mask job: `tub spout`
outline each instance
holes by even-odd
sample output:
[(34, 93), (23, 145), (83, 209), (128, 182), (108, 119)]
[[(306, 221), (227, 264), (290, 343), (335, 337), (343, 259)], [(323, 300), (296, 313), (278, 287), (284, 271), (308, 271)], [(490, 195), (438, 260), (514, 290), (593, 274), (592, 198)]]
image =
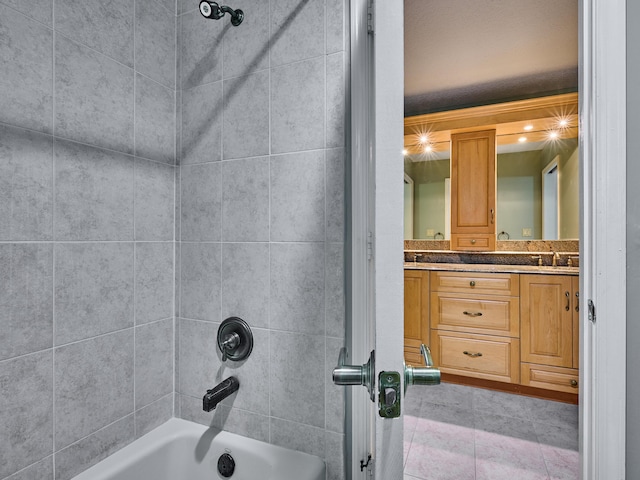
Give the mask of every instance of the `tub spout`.
[(238, 390), (240, 385), (238, 379), (234, 375), (222, 381), (212, 389), (208, 390), (207, 391), (203, 398), (203, 411), (209, 412), (216, 408), (217, 405), (223, 400)]

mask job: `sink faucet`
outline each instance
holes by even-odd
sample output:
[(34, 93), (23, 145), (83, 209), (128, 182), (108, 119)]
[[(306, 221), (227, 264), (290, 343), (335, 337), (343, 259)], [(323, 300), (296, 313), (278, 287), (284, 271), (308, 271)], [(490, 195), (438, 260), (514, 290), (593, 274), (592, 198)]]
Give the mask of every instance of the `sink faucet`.
[(557, 267), (558, 265), (558, 260), (560, 260), (560, 254), (557, 252), (553, 252), (552, 265), (553, 267)]
[(220, 383), (213, 388), (207, 391), (203, 398), (203, 411), (209, 412), (216, 408), (217, 405), (223, 400), (239, 389), (239, 382), (237, 378), (233, 376), (231, 376)]

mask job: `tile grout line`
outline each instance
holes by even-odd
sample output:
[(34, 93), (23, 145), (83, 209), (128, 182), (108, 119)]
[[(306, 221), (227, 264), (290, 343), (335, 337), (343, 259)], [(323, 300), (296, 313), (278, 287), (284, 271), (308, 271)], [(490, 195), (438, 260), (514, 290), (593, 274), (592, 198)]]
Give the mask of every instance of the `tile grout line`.
[(176, 276), (176, 284), (175, 300), (177, 304), (176, 330), (178, 338), (176, 347), (178, 352), (173, 361), (177, 358), (177, 369), (174, 373), (175, 388), (178, 405), (174, 405), (174, 415), (177, 408), (180, 418), (183, 418), (180, 368), (183, 362), (181, 356), (182, 328), (182, 310), (183, 306), (182, 297), (182, 270), (183, 266), (182, 249), (182, 173), (184, 124), (183, 117), (183, 85), (182, 81), (183, 63), (182, 54), (183, 32), (183, 23), (184, 17), (180, 11), (180, 0), (176, 0), (176, 7), (176, 101), (176, 161), (177, 171), (176, 198), (177, 206), (176, 215), (177, 233), (176, 242), (177, 248), (176, 257), (178, 265)]
[(173, 387), (172, 392), (172, 418), (178, 417), (179, 409), (177, 405), (178, 401), (176, 380), (177, 376), (177, 360), (179, 357), (178, 333), (177, 302), (177, 294), (178, 247), (177, 229), (178, 215), (178, 205), (177, 192), (179, 179), (178, 148), (179, 143), (178, 124), (178, 101), (179, 97), (178, 92), (179, 54), (178, 50), (179, 32), (178, 0), (174, 0), (173, 18), (174, 38), (174, 51), (173, 106), (173, 159), (175, 164), (173, 179), (173, 250), (172, 254), (173, 266), (172, 272), (173, 276), (172, 281), (172, 307), (173, 329), (172, 383)]
[(133, 161), (132, 190), (133, 208), (132, 213), (133, 217), (132, 221), (133, 229), (132, 235), (133, 245), (133, 260), (132, 264), (133, 282), (133, 363), (133, 408), (134, 440), (137, 436), (136, 387), (137, 362), (136, 361), (136, 339), (137, 321), (136, 312), (137, 308), (136, 287), (137, 280), (136, 267), (137, 252), (138, 248), (136, 230), (136, 191), (135, 184), (137, 161), (135, 157), (137, 154), (137, 131), (136, 110), (137, 66), (136, 62), (137, 32), (136, 23), (138, 0), (133, 0), (133, 23), (132, 27), (133, 31), (133, 97), (132, 101), (133, 105), (133, 151), (134, 157)]
[(271, 62), (272, 44), (271, 45), (272, 33), (273, 0), (269, 0), (268, 19), (268, 35), (267, 44), (268, 96), (267, 102), (268, 108), (268, 260), (269, 264), (268, 273), (268, 299), (267, 314), (268, 336), (268, 426), (268, 440), (271, 445), (273, 443), (272, 420), (273, 372), (272, 357), (272, 350), (273, 346), (272, 341), (273, 332), (271, 324), (272, 310), (272, 282), (273, 274), (271, 266), (272, 254), (272, 184), (273, 126), (272, 125), (273, 117), (272, 90), (273, 86), (272, 81), (273, 70)]
[(179, 356), (179, 346), (178, 344), (179, 336), (177, 312), (178, 278), (178, 240), (177, 235), (178, 209), (179, 207), (177, 194), (180, 175), (180, 167), (178, 161), (178, 147), (179, 143), (178, 120), (178, 102), (180, 98), (178, 92), (179, 56), (178, 46), (180, 30), (179, 29), (178, 0), (174, 0), (173, 24), (174, 34), (173, 97), (173, 163), (175, 167), (173, 173), (173, 239), (172, 258), (173, 262), (172, 275), (172, 336), (172, 397), (171, 401), (172, 409), (172, 418), (179, 417), (177, 386), (176, 381)]
[(56, 398), (56, 298), (56, 240), (57, 242), (56, 230), (56, 159), (55, 155), (56, 151), (56, 63), (56, 44), (57, 40), (56, 29), (56, 0), (52, 0), (51, 8), (52, 18), (52, 125), (52, 215), (51, 226), (52, 230), (51, 234), (52, 244), (52, 347), (52, 466), (54, 478), (56, 473), (56, 435), (57, 431)]

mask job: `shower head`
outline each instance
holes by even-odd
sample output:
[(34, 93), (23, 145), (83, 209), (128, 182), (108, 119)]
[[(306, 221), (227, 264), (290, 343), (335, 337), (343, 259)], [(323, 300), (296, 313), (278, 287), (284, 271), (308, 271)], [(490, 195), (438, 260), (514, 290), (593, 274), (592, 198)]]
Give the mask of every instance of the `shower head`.
[(239, 9), (235, 10), (227, 6), (221, 6), (216, 2), (201, 0), (199, 7), (200, 12), (205, 18), (217, 20), (221, 18), (227, 13), (229, 13), (231, 17), (231, 24), (236, 27), (242, 23), (244, 16), (243, 11)]

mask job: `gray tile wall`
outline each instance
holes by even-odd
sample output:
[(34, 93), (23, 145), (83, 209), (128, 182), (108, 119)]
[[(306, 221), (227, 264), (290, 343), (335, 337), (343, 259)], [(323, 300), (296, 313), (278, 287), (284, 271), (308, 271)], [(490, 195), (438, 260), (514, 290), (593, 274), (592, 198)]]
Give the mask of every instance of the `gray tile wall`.
[(150, 1), (56, 0), (36, 0), (28, 5), (20, 0), (0, 0), (0, 181), (0, 432), (0, 479), (66, 480), (173, 416), (175, 191), (176, 6), (174, 0)]
[[(201, 18), (195, 1), (178, 0), (179, 153), (179, 283), (177, 291), (177, 416), (326, 458), (329, 479), (343, 479), (344, 411), (344, 387), (334, 387), (330, 377), (344, 339), (344, 297), (343, 244), (344, 240), (345, 74), (344, 1), (328, 0), (242, 0), (245, 19), (239, 28)], [(251, 357), (245, 361), (223, 363), (215, 342), (219, 323), (230, 315), (244, 318), (253, 328), (255, 344)], [(201, 399), (206, 390), (232, 374), (240, 378), (240, 390), (211, 413), (202, 412)]]
[[(0, 91), (11, 93), (0, 96), (0, 383), (0, 479), (68, 479), (175, 415), (327, 458), (329, 479), (344, 479), (342, 456), (344, 441), (344, 389), (333, 386), (330, 375), (344, 337), (343, 232), (344, 228), (345, 10), (341, 0), (269, 0), (244, 0), (245, 21), (241, 27), (202, 19), (193, 0), (33, 1), (0, 0)], [(253, 326), (256, 344), (251, 358), (238, 364), (222, 364), (214, 343), (219, 322), (231, 315), (241, 316)], [(232, 373), (241, 380), (241, 390), (209, 414), (201, 411), (202, 392)], [(304, 372), (303, 381), (291, 381), (294, 372)]]

